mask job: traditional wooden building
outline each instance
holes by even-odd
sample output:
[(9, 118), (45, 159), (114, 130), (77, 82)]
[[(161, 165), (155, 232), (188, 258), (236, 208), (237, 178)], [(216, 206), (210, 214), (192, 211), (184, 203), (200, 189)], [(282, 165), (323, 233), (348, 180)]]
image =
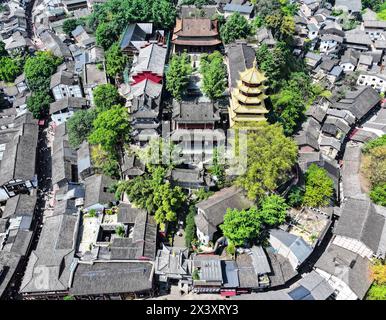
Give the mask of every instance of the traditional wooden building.
[(265, 93), (266, 87), (264, 83), (266, 79), (264, 75), (256, 68), (256, 60), (252, 67), (240, 73), (240, 78), (237, 82), (237, 86), (232, 90), (229, 111), (229, 115), (230, 127), (233, 127), (237, 123), (256, 122), (265, 120), (265, 116), (268, 112), (265, 106), (264, 100), (268, 97)]
[(202, 18), (197, 19), (177, 19), (173, 34), (172, 41), (174, 48), (174, 52), (182, 52), (186, 51), (190, 53), (211, 52), (215, 50), (221, 43), (219, 36), (217, 20), (206, 19)]

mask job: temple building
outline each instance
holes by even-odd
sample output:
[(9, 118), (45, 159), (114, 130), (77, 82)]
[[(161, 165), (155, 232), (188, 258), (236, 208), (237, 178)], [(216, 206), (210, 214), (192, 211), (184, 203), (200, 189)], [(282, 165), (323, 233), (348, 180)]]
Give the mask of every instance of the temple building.
[(221, 43), (219, 36), (217, 20), (206, 19), (202, 18), (192, 18), (190, 19), (177, 19), (173, 34), (172, 41), (174, 48), (174, 52), (180, 53), (185, 51), (189, 53), (214, 52)]
[(265, 106), (264, 100), (268, 97), (265, 93), (266, 87), (264, 83), (266, 79), (264, 75), (256, 68), (256, 60), (253, 64), (252, 68), (247, 69), (240, 73), (240, 77), (235, 88), (232, 89), (229, 111), (229, 115), (230, 127), (233, 127), (237, 123), (256, 122), (265, 120), (265, 116), (268, 112)]

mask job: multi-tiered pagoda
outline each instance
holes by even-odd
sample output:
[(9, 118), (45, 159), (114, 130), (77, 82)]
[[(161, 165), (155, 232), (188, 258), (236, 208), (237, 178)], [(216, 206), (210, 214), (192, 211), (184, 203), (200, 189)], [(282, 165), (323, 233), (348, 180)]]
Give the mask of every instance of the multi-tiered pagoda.
[(236, 124), (240, 124), (253, 122), (264, 121), (265, 120), (265, 116), (268, 112), (265, 106), (264, 100), (268, 97), (265, 94), (266, 87), (264, 83), (266, 79), (262, 73), (257, 69), (255, 60), (252, 68), (248, 69), (240, 73), (240, 78), (237, 82), (237, 86), (233, 90), (231, 94), (231, 100), (229, 109), (230, 127), (232, 127)]

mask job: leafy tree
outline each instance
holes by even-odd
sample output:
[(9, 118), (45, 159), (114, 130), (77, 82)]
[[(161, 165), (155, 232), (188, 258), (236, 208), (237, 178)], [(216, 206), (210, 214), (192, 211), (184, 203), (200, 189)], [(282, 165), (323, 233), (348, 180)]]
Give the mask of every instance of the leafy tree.
[(207, 199), (212, 195), (215, 193), (212, 191), (207, 191), (203, 188), (199, 188), (193, 193), (195, 197), (196, 197), (195, 202), (198, 202), (196, 203), (203, 201)]
[(102, 47), (106, 50), (117, 40), (118, 34), (119, 34), (115, 25), (113, 22), (108, 23), (106, 22), (101, 22), (103, 23), (99, 24), (96, 30), (95, 37), (96, 35), (96, 43)]
[(316, 164), (312, 164), (306, 172), (305, 177), (305, 191), (303, 203), (305, 206), (312, 207), (316, 207), (325, 206), (329, 204), (332, 197), (333, 196), (334, 186), (333, 180), (329, 177), (325, 169), (318, 167)]
[(245, 17), (238, 13), (234, 13), (226, 20), (225, 24), (220, 27), (220, 32), (221, 38), (225, 44), (232, 42), (238, 39), (244, 39), (251, 34), (251, 27)]
[(112, 107), (108, 110), (100, 112), (97, 116), (93, 123), (93, 130), (88, 139), (91, 144), (100, 144), (105, 151), (110, 152), (116, 152), (126, 142), (128, 142), (130, 130), (130, 127), (128, 119), (128, 114), (126, 108), (117, 105)]
[(273, 114), (275, 121), (276, 121), (282, 124), (284, 131), (285, 135), (292, 135), (294, 131), (304, 118), (304, 113), (306, 109), (305, 105), (304, 100), (299, 90), (293, 90), (289, 87), (285, 87), (274, 95), (272, 95)]
[(386, 207), (386, 183), (381, 184), (374, 186), (370, 192), (370, 197), (373, 202), (379, 205), (384, 206)]
[(274, 121), (276, 121), (282, 124), (286, 135), (292, 135), (305, 118), (304, 113), (309, 106), (315, 101), (316, 97), (322, 97), (320, 96), (328, 97), (330, 93), (329, 91), (325, 90), (319, 85), (313, 84), (309, 75), (303, 72), (292, 72), (290, 75), (288, 80), (283, 82), (279, 91), (275, 94), (271, 96), (271, 99), (273, 107), (272, 112)]
[(256, 14), (264, 19), (269, 15), (270, 15), (276, 12), (280, 11), (281, 5), (280, 1), (278, 0), (253, 0), (255, 3)]
[(74, 113), (72, 117), (68, 119), (67, 124), (68, 134), (70, 146), (74, 148), (78, 148), (83, 141), (87, 140), (87, 139), (93, 128), (92, 123), (96, 118), (97, 114), (94, 108), (87, 110), (80, 110)]
[(264, 25), (264, 20), (261, 16), (257, 15), (256, 15), (252, 21), (250, 22), (251, 30), (252, 33), (256, 33), (258, 29)]
[(377, 18), (380, 20), (386, 20), (386, 3), (382, 3), (384, 4), (380, 5), (378, 10), (377, 11)]
[(115, 156), (112, 154), (108, 154), (110, 155), (105, 158), (101, 167), (102, 172), (106, 175), (113, 178), (117, 178), (117, 180), (120, 176), (120, 170), (119, 163)]
[[(97, 171), (102, 173), (113, 178), (119, 179), (120, 177), (119, 165), (116, 153), (110, 152), (105, 151), (100, 144), (91, 146), (91, 156), (93, 165)], [(116, 189), (112, 188), (114, 189), (110, 192), (116, 192)]]
[(84, 25), (83, 21), (79, 19), (68, 19), (64, 21), (62, 29), (64, 30), (62, 31), (68, 35), (71, 35), (71, 32), (75, 30), (79, 25)]
[(151, 176), (147, 175), (142, 176), (138, 176), (133, 179), (129, 180), (126, 184), (122, 186), (122, 192), (125, 187), (125, 192), (130, 202), (140, 208), (145, 209), (150, 213), (154, 213), (153, 196), (153, 189), (151, 183)]
[(301, 188), (297, 187), (293, 187), (295, 188), (291, 188), (287, 198), (287, 202), (290, 207), (294, 207), (296, 208), (300, 206), (303, 202), (304, 192)]
[(236, 248), (234, 244), (233, 243), (229, 243), (226, 248), (226, 252), (232, 256), (234, 256), (236, 252)]
[(297, 11), (297, 5), (292, 3), (287, 0), (280, 0), (280, 7), (275, 9), (271, 12), (264, 15), (264, 20), (266, 25), (271, 28), (275, 37), (282, 40), (287, 40), (291, 38), (295, 31), (295, 25), (294, 16)]
[(282, 127), (278, 124), (270, 125), (264, 121), (256, 124), (251, 124), (251, 129), (248, 130), (247, 137), (247, 167), (245, 173), (238, 177), (235, 183), (246, 190), (249, 198), (253, 200), (266, 194), (274, 191), (279, 185), (285, 181), (297, 158), (297, 146), (293, 140), (284, 136)]
[(5, 44), (1, 39), (0, 42), (0, 57), (8, 56), (8, 53), (5, 48)]
[(367, 294), (366, 299), (369, 300), (386, 300), (386, 266), (385, 261), (377, 259), (378, 260), (374, 260), (372, 265), (371, 266), (371, 276), (374, 281), (373, 285), (372, 286)]
[[(384, 183), (386, 180), (386, 145), (382, 146), (378, 146), (367, 149), (369, 150), (365, 154), (362, 160), (362, 170), (367, 178), (368, 178), (373, 186), (377, 186)], [(375, 141), (374, 144), (375, 145), (379, 142)]]
[(370, 289), (368, 293), (367, 292), (366, 300), (386, 300), (386, 285), (381, 285), (373, 284)]
[(268, 84), (272, 91), (276, 91), (280, 84), (282, 80), (285, 79), (290, 72), (290, 68), (291, 64), (288, 57), (292, 56), (290, 52), (284, 43), (280, 43), (270, 50), (266, 44), (261, 45), (258, 49), (256, 53), (256, 60), (259, 67), (265, 74), (268, 78)]
[(189, 209), (188, 215), (186, 216), (185, 237), (185, 246), (189, 248), (190, 247), (191, 247), (193, 241), (196, 237), (196, 229), (194, 217), (196, 214), (196, 209), (194, 206), (190, 206)]
[(13, 58), (6, 56), (4, 57), (0, 57), (0, 80), (2, 80), (6, 82), (13, 82), (16, 78), (17, 76), (21, 74), (23, 70), (21, 58)]
[(166, 88), (172, 95), (176, 100), (181, 101), (182, 96), (185, 92), (189, 82), (189, 77), (192, 72), (192, 68), (189, 59), (188, 54), (184, 53), (180, 55), (175, 55), (171, 58), (168, 69), (166, 75)]
[(376, 12), (380, 10), (382, 5), (384, 2), (384, 0), (362, 0), (362, 7), (365, 8), (369, 8)]
[(259, 213), (256, 208), (250, 208), (252, 209), (239, 211), (236, 209), (228, 209), (224, 217), (224, 223), (219, 227), (223, 232), (224, 236), (227, 238), (229, 243), (235, 246), (241, 246), (245, 244), (245, 242), (252, 240), (259, 236), (260, 231), (261, 227), (261, 222)]
[(38, 51), (35, 56), (31, 56), (27, 58), (24, 67), (25, 76), (30, 90), (35, 91), (49, 91), (50, 80), (51, 76), (56, 72), (57, 66), (62, 63), (62, 59), (53, 55), (50, 51)]
[(181, 187), (178, 186), (173, 188), (168, 181), (167, 182), (159, 185), (158, 188), (154, 189), (154, 205), (156, 209), (155, 214), (155, 219), (158, 224), (168, 222), (177, 220), (177, 212), (182, 206), (186, 200), (186, 196), (182, 191)]
[(93, 97), (94, 103), (98, 111), (98, 112), (105, 111), (109, 109), (113, 106), (121, 103), (121, 98), (116, 87), (111, 84), (101, 84), (103, 85), (98, 85), (93, 91)]
[(218, 51), (216, 51), (211, 54), (207, 55), (205, 54), (201, 56), (200, 65), (200, 71), (203, 77), (202, 91), (212, 100), (216, 100), (222, 97), (226, 88), (227, 84), (226, 68), (223, 62), (223, 55)]
[(377, 147), (386, 146), (386, 134), (384, 135), (382, 135), (382, 136), (372, 140), (366, 143), (362, 149), (363, 152), (366, 153), (367, 153), (372, 149)]
[(150, 1), (144, 0), (109, 0), (101, 4), (94, 6), (92, 14), (87, 17), (87, 26), (96, 31), (97, 43), (106, 49), (110, 47), (114, 42), (118, 40), (121, 33), (128, 24), (138, 22), (153, 22), (157, 28), (168, 28), (172, 27), (175, 21), (176, 13), (176, 9), (172, 1), (166, 0), (154, 0)]
[(116, 42), (107, 50), (105, 57), (106, 57), (106, 72), (110, 77), (114, 77), (121, 74), (126, 66), (128, 62), (128, 58), (127, 55), (123, 54), (121, 50), (120, 49), (119, 44), (120, 43)]
[(212, 176), (216, 179), (216, 183), (217, 187), (221, 188), (224, 186), (225, 182), (225, 169), (224, 165), (220, 163), (218, 148), (215, 148), (213, 152), (213, 164), (211, 170)]
[(199, 8), (205, 5), (212, 5), (217, 3), (213, 0), (182, 0), (181, 5), (194, 5), (198, 7)]
[(151, 20), (156, 26), (164, 28), (170, 28), (174, 25), (177, 14), (174, 6), (172, 2), (173, 1), (165, 0), (160, 0), (156, 1), (153, 1), (151, 11), (152, 16)]
[(155, 215), (155, 221), (159, 224), (176, 220), (178, 210), (182, 207), (187, 198), (180, 187), (172, 187), (169, 182), (165, 182), (165, 176), (166, 172), (164, 168), (160, 167), (156, 167), (150, 175), (146, 175), (135, 178), (127, 182), (125, 186), (126, 190), (125, 191), (131, 203), (135, 204), (137, 207), (145, 209), (150, 213)]
[(39, 118), (43, 117), (48, 114), (49, 106), (50, 104), (53, 100), (49, 93), (40, 91), (37, 91), (32, 93), (32, 95), (27, 98), (27, 109), (32, 113), (35, 118)]
[(376, 260), (375, 260), (371, 266), (371, 276), (372, 278), (377, 284), (382, 285), (386, 285), (386, 266), (385, 261), (383, 261), (378, 259)]
[(287, 211), (289, 208), (285, 201), (285, 199), (278, 195), (273, 194), (273, 195), (268, 196), (263, 199), (261, 204), (261, 208), (259, 209), (259, 213), (261, 217), (261, 220), (263, 223), (272, 227), (282, 224), (285, 220), (287, 215)]

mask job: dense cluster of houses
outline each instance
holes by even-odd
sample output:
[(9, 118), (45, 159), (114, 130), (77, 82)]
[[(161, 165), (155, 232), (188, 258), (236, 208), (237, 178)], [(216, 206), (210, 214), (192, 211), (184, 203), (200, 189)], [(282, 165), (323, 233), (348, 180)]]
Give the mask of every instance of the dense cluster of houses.
[[(304, 300), (343, 299), (363, 299), (371, 284), (369, 270), (372, 257), (386, 258), (386, 209), (373, 204), (361, 188), (360, 173), (361, 145), (386, 133), (386, 108), (380, 99), (386, 88), (385, 66), (386, 23), (376, 20), (376, 14), (367, 8), (354, 29), (347, 30), (345, 19), (358, 20), (362, 7), (361, 1), (336, 0), (334, 7), (319, 0), (300, 0), (297, 14), (294, 55), (304, 58), (314, 80), (333, 93), (317, 101), (306, 111), (306, 120), (295, 137), (300, 150), (296, 182), (304, 184), (304, 173), (312, 163), (325, 168), (334, 182), (339, 207), (332, 205), (318, 209), (289, 209), (287, 222), (271, 231), (266, 245), (239, 249), (234, 260), (225, 255), (218, 255), (218, 249), (226, 246), (226, 240), (219, 231), (227, 209), (249, 209), (253, 204), (238, 187), (226, 187), (196, 205), (196, 235), (202, 246), (192, 254), (188, 248), (160, 243), (158, 226), (146, 210), (134, 208), (124, 196), (119, 202), (110, 187), (116, 181), (100, 172), (92, 157), (93, 147), (85, 140), (77, 150), (69, 145), (66, 121), (77, 111), (93, 107), (93, 88), (108, 83), (103, 49), (96, 45), (95, 37), (80, 25), (69, 36), (62, 31), (65, 19), (85, 17), (100, 0), (36, 0), (32, 9), (33, 30), (29, 31), (25, 10), (28, 1), (10, 0), (0, 15), (0, 36), (9, 52), (47, 50), (64, 59), (50, 80), (50, 89), (55, 101), (49, 105), (50, 125), (46, 131), (52, 183), (43, 209), (35, 205), (41, 195), (36, 192), (39, 148), (39, 123), (26, 109), (26, 99), (30, 94), (24, 75), (19, 76), (12, 85), (1, 83), (1, 90), (8, 104), (0, 113), (0, 297), (6, 297), (16, 286), (25, 299), (60, 299), (68, 295), (83, 299), (118, 299), (155, 295), (175, 284), (181, 293), (214, 293), (233, 298)], [(217, 0), (216, 4), (203, 6), (180, 5), (174, 30), (157, 30), (152, 23), (132, 23), (123, 30), (118, 45), (131, 62), (117, 86), (130, 116), (133, 144), (142, 148), (154, 137), (168, 138), (181, 148), (183, 163), (168, 172), (170, 182), (188, 191), (215, 186), (215, 182), (207, 170), (213, 155), (213, 147), (224, 146), (226, 139), (223, 129), (245, 122), (264, 120), (267, 113), (265, 76), (259, 71), (255, 58), (256, 49), (263, 43), (272, 48), (277, 43), (269, 29), (261, 27), (254, 36), (222, 46), (216, 15), (221, 14), (226, 18), (237, 11), (250, 21), (254, 16), (254, 6), (247, 0)], [(228, 86), (222, 100), (214, 103), (201, 93), (200, 54), (216, 51), (223, 52), (228, 76)], [(165, 75), (170, 53), (188, 52), (194, 72), (182, 100), (164, 104)], [(145, 165), (134, 155), (125, 154), (121, 176), (128, 179), (145, 174)], [(42, 229), (37, 243), (32, 244), (38, 209), (43, 211)], [(345, 12), (344, 18), (332, 13), (338, 10)], [(347, 84), (347, 78), (353, 76), (355, 83)], [(34, 42), (29, 37), (30, 31), (34, 33)], [(333, 225), (332, 236), (327, 236)]]

